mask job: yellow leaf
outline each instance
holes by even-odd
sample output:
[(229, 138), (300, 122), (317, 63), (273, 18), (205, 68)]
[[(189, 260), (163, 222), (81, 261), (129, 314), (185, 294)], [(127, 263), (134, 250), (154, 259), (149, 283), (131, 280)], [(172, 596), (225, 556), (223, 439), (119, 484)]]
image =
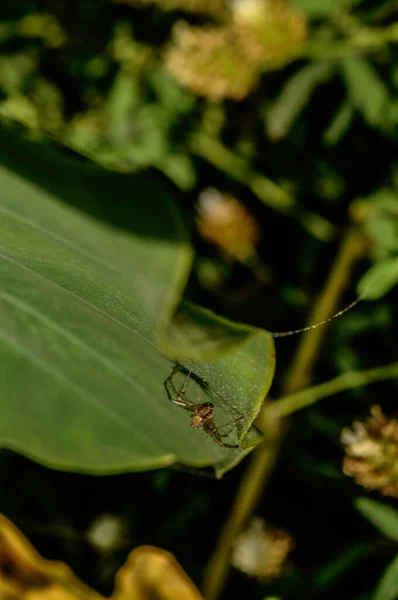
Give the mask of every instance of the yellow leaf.
[[(4, 516), (0, 514), (0, 599), (15, 600), (105, 600), (105, 598), (81, 582), (64, 563), (47, 560), (41, 557), (35, 549), (19, 530)], [(164, 550), (150, 546), (141, 546), (131, 552), (127, 561), (116, 574), (116, 585), (110, 600), (148, 600), (152, 598), (159, 600), (203, 600), (202, 596), (172, 555)]]
[(159, 548), (151, 546), (141, 546), (131, 552), (126, 563), (116, 574), (116, 588), (110, 600), (149, 600), (155, 598), (159, 600), (203, 600), (202, 596), (176, 560), (173, 555)]

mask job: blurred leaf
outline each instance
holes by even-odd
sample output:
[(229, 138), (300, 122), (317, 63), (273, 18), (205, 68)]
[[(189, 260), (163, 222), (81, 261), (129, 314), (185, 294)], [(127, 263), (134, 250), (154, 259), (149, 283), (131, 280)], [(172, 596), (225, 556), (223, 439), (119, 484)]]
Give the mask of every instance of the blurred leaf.
[(295, 6), (304, 12), (310, 17), (315, 18), (328, 17), (332, 13), (335, 6), (335, 0), (292, 0), (291, 2), (293, 6)]
[(368, 521), (369, 521), (385, 535), (390, 538), (398, 542), (398, 511), (387, 505), (364, 497), (360, 497), (355, 500), (355, 506)]
[(155, 68), (149, 71), (148, 76), (150, 83), (161, 102), (164, 112), (173, 118), (177, 115), (182, 114), (188, 114), (194, 107), (197, 99), (188, 92), (176, 82), (175, 78), (170, 75), (163, 67), (159, 68)]
[(314, 577), (313, 583), (315, 588), (327, 590), (332, 585), (350, 569), (356, 567), (368, 550), (368, 546), (362, 543), (358, 543), (351, 546), (346, 550), (341, 553), (335, 558), (331, 558), (325, 566), (318, 569)]
[(302, 472), (303, 476), (311, 480), (315, 477), (319, 480), (319, 478), (327, 478), (336, 480), (338, 479), (342, 480), (344, 477), (340, 468), (333, 464), (329, 463), (326, 461), (315, 458), (308, 453), (301, 450), (297, 450), (292, 461), (295, 465), (296, 472)]
[[(105, 598), (81, 582), (65, 563), (46, 560), (41, 557), (30, 543), (14, 525), (4, 516), (0, 514), (0, 597), (5, 600), (18, 600), (30, 598), (37, 600), (105, 600)], [(162, 549), (151, 546), (141, 546), (131, 552), (126, 562), (116, 574), (114, 591), (109, 600), (145, 600), (155, 597), (159, 600), (203, 600), (200, 593), (172, 555)]]
[(337, 144), (347, 131), (352, 121), (353, 115), (353, 110), (351, 104), (345, 100), (338, 109), (323, 136), (324, 143), (330, 146)]
[(140, 546), (130, 554), (125, 564), (116, 574), (116, 586), (110, 600), (148, 600), (153, 597), (159, 600), (203, 600), (202, 595), (181, 567), (172, 554), (154, 546)]
[(5, 600), (20, 600), (24, 598), (33, 598), (37, 600), (94, 600), (106, 600), (102, 596), (81, 582), (64, 563), (46, 560), (41, 557), (30, 543), (14, 525), (4, 516), (0, 514), (0, 597)]
[[(1, 406), (0, 443), (55, 467), (102, 473), (152, 468), (178, 461), (194, 466), (215, 465), (219, 475), (243, 457), (243, 451), (223, 449), (201, 431), (194, 432), (189, 426), (189, 413), (169, 403), (162, 385), (173, 364), (160, 353), (159, 346), (172, 357), (217, 358), (215, 362), (195, 366), (195, 373), (206, 380), (206, 387), (193, 380), (190, 390), (192, 399), (209, 394), (217, 407), (216, 422), (232, 422), (231, 440), (248, 435), (247, 446), (258, 444), (259, 435), (251, 426), (271, 382), (274, 366), (273, 340), (268, 333), (231, 323), (197, 307), (183, 310), (172, 325), (171, 321), (191, 266), (191, 252), (172, 200), (164, 188), (145, 175), (128, 176), (109, 172), (67, 159), (60, 154), (43, 151), (44, 145), (16, 143), (11, 135), (6, 147), (0, 145), (0, 159), (33, 180), (28, 182), (5, 168), (0, 168), (1, 270), (0, 355)], [(70, 204), (89, 210), (90, 216)], [(113, 221), (106, 219), (107, 210)]]
[(294, 122), (305, 107), (317, 86), (330, 78), (334, 71), (334, 66), (329, 62), (320, 62), (307, 65), (292, 76), (284, 86), (281, 93), (268, 110), (266, 116), (266, 124), (269, 137), (274, 140), (279, 140), (286, 136), (289, 130)]
[(398, 597), (398, 554), (396, 556), (386, 569), (378, 585), (372, 600), (396, 600)]
[[(143, 80), (137, 72), (121, 70), (116, 76), (105, 101), (93, 110), (78, 115), (67, 127), (63, 140), (66, 144), (88, 156), (97, 163), (124, 171), (133, 171), (143, 167), (153, 166), (164, 172), (174, 183), (184, 190), (190, 190), (195, 183), (196, 177), (191, 158), (180, 149), (173, 144), (173, 130), (193, 107), (194, 98), (182, 91), (174, 80), (160, 69), (149, 70), (147, 86), (143, 86)], [(156, 96), (156, 101), (148, 101), (148, 93)]]
[(388, 115), (388, 111), (391, 101), (388, 90), (374, 69), (366, 59), (360, 58), (348, 58), (342, 64), (342, 74), (346, 84), (352, 103), (362, 114), (364, 118), (371, 126), (376, 127), (383, 128), (387, 126), (389, 121)]
[(391, 290), (398, 282), (398, 196), (396, 191), (386, 188), (381, 188), (374, 192), (365, 199), (355, 202), (353, 206), (353, 214), (357, 216), (357, 220), (362, 223), (367, 234), (373, 242), (372, 249), (376, 262), (365, 274), (361, 279), (358, 286), (359, 293), (370, 299), (378, 299)]
[(398, 193), (388, 188), (381, 188), (366, 198), (365, 202), (370, 204), (370, 212), (367, 219), (365, 217), (365, 228), (367, 233), (371, 238), (374, 243), (377, 257), (384, 258), (398, 253)]
[(189, 155), (181, 153), (180, 154), (171, 152), (164, 157), (159, 165), (159, 169), (163, 171), (182, 191), (190, 191), (197, 182), (197, 176), (193, 166), (192, 160)]
[(37, 58), (32, 52), (22, 52), (12, 55), (0, 55), (0, 88), (7, 98), (8, 97), (17, 96), (22, 94), (27, 79), (32, 77), (37, 67)]
[(123, 144), (129, 143), (132, 136), (132, 130), (136, 127), (137, 113), (139, 106), (142, 101), (140, 97), (139, 84), (138, 78), (131, 73), (120, 71), (116, 77), (108, 97), (107, 112), (107, 134), (112, 140), (115, 146), (123, 148)]
[(398, 282), (398, 257), (396, 258), (386, 259), (378, 262), (371, 267), (361, 279), (358, 285), (358, 293), (365, 296), (368, 300), (375, 300), (380, 298), (389, 292)]

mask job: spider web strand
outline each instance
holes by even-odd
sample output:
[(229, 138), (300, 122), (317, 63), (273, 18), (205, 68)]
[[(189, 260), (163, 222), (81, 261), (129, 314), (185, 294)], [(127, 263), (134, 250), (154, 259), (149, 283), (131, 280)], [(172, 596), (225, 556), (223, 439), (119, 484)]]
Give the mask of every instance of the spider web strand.
[(364, 299), (364, 295), (359, 295), (356, 299), (343, 309), (329, 318), (312, 325), (302, 328), (295, 330), (286, 331), (282, 332), (269, 332), (273, 338), (280, 338), (289, 336), (309, 331), (309, 330), (314, 329), (324, 324), (331, 322), (341, 316), (348, 311), (357, 305), (361, 301)]

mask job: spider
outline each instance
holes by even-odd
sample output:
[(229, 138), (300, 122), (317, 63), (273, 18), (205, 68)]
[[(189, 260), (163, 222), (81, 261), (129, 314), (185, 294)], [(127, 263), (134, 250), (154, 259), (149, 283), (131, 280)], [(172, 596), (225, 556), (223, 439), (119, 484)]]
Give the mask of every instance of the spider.
[(201, 426), (205, 432), (215, 441), (221, 446), (227, 448), (240, 448), (239, 444), (228, 444), (221, 439), (227, 435), (222, 435), (214, 422), (214, 404), (210, 402), (205, 402), (198, 404), (189, 402), (186, 395), (186, 388), (190, 380), (193, 368), (193, 360), (192, 365), (179, 391), (175, 388), (173, 378), (180, 366), (176, 364), (169, 375), (164, 382), (165, 389), (169, 400), (173, 403), (192, 413), (190, 426), (194, 429), (199, 429)]

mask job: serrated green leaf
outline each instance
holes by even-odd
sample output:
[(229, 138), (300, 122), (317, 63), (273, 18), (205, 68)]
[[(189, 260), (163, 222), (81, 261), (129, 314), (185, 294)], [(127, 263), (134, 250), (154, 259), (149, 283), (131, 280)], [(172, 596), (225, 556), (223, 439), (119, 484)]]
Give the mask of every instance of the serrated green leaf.
[(385, 535), (393, 540), (398, 541), (398, 511), (391, 507), (382, 503), (363, 497), (355, 499), (355, 505), (362, 515), (367, 519)]
[(398, 554), (389, 565), (385, 571), (378, 585), (372, 600), (396, 600), (398, 596)]
[(20, 452), (54, 467), (87, 472), (105, 473), (154, 468), (178, 461), (193, 466), (213, 465), (220, 475), (244, 456), (244, 451), (223, 449), (208, 436), (189, 427), (189, 413), (168, 402), (163, 383), (173, 364), (160, 351), (166, 346), (171, 360), (179, 356), (180, 344), (189, 357), (218, 358), (212, 362), (195, 365), (194, 374), (206, 381), (206, 390), (195, 380), (189, 386), (190, 401), (210, 397), (216, 406), (216, 424), (233, 423), (227, 442), (253, 447), (260, 439), (251, 425), (272, 379), (274, 359), (272, 338), (267, 332), (236, 326), (207, 312), (205, 329), (199, 321), (194, 328), (198, 337), (191, 338), (192, 321), (200, 311), (193, 309), (183, 322), (170, 323), (188, 277), (192, 254), (173, 200), (165, 188), (147, 175), (125, 175), (109, 172), (50, 151), (40, 144), (24, 144), (4, 130), (0, 139), (0, 160), (9, 167), (0, 167), (0, 410), (0, 445)]

